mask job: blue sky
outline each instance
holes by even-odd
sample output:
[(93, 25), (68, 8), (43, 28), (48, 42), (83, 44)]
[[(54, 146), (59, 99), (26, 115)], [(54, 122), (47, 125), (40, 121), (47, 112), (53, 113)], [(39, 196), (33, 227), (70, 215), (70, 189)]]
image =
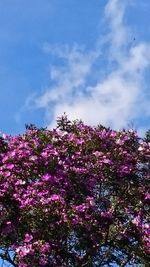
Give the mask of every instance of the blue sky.
[(82, 119), (87, 123), (93, 125), (100, 123), (118, 129), (134, 125), (142, 135), (150, 126), (150, 76), (150, 28), (149, 24), (150, 12), (150, 0), (144, 0), (29, 0), (0, 0), (0, 126), (0, 131), (4, 133), (13, 134), (23, 133), (25, 124), (33, 123), (39, 126), (47, 126), (51, 128), (55, 126), (56, 118), (66, 112), (71, 119)]
[(134, 125), (141, 134), (150, 127), (150, 92), (149, 88), (150, 54), (150, 29), (149, 25), (150, 9), (150, 0), (144, 0), (74, 0), (33, 0), (29, 1), (23, 0), (0, 0), (0, 115), (0, 131), (10, 134), (23, 133), (25, 124), (33, 123), (39, 126), (47, 126), (51, 128), (55, 126), (56, 118), (66, 112), (71, 119), (82, 119), (86, 123), (93, 125), (100, 123), (118, 129)]

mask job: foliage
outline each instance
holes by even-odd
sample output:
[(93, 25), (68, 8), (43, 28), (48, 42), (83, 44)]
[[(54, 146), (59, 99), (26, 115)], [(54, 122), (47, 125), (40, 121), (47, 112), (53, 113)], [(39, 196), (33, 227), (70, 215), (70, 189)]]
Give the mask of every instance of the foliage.
[(149, 191), (150, 165), (150, 144), (148, 139), (140, 139), (134, 131), (128, 130), (116, 131), (100, 126), (96, 128), (85, 125), (80, 121), (71, 122), (64, 116), (58, 120), (58, 126), (55, 130), (39, 129), (33, 125), (27, 126), (24, 134), (16, 136), (4, 136), (0, 138), (0, 238), (1, 258), (17, 267), (42, 266), (48, 267), (115, 266), (149, 266), (150, 258), (150, 239), (149, 211), (150, 195)]

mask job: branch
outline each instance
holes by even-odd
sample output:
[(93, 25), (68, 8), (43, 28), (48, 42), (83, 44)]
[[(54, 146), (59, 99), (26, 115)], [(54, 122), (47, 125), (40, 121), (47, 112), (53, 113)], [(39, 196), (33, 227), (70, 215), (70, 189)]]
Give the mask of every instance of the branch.
[(6, 261), (10, 263), (11, 264), (13, 265), (11, 266), (18, 267), (18, 266), (11, 258), (7, 250), (4, 254), (2, 253), (0, 253), (0, 256), (3, 261)]

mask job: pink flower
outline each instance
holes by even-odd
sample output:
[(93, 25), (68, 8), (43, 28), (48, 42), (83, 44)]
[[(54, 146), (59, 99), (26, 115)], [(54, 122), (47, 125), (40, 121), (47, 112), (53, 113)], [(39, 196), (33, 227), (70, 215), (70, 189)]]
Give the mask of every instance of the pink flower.
[(51, 200), (56, 201), (57, 201), (61, 199), (59, 195), (55, 194), (54, 194), (50, 197)]
[(25, 237), (24, 241), (28, 243), (33, 239), (33, 236), (27, 233), (26, 235), (25, 233)]
[(80, 204), (82, 205), (75, 206), (76, 211), (80, 212), (82, 212), (80, 213), (85, 212), (86, 208), (87, 208), (85, 204)]
[(16, 249), (16, 253), (19, 254), (20, 257), (24, 257), (29, 254), (32, 250), (32, 245), (30, 244), (28, 245), (21, 246), (17, 248)]
[(112, 161), (109, 159), (102, 159), (102, 162), (106, 164), (112, 164)]
[(150, 193), (146, 193), (145, 196), (145, 200), (150, 200)]
[(49, 181), (53, 179), (51, 175), (47, 174), (46, 174), (42, 176), (42, 180), (45, 181)]
[(7, 164), (7, 168), (11, 170), (13, 169), (15, 165), (13, 164)]

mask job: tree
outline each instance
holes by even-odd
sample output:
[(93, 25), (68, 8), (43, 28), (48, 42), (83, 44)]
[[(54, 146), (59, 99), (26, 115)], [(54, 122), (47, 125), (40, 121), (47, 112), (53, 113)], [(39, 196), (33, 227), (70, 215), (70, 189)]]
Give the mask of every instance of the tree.
[(58, 120), (58, 126), (55, 130), (39, 129), (33, 125), (27, 126), (25, 134), (14, 136), (3, 136), (0, 140), (0, 236), (1, 259), (16, 267), (40, 266), (51, 267), (112, 266), (149, 266), (150, 258), (150, 241), (149, 208), (150, 196), (149, 189), (150, 167), (150, 144), (148, 139), (142, 139), (137, 136), (136, 132), (129, 130), (115, 131), (102, 126), (92, 127), (85, 125), (80, 121), (69, 121), (65, 115)]

